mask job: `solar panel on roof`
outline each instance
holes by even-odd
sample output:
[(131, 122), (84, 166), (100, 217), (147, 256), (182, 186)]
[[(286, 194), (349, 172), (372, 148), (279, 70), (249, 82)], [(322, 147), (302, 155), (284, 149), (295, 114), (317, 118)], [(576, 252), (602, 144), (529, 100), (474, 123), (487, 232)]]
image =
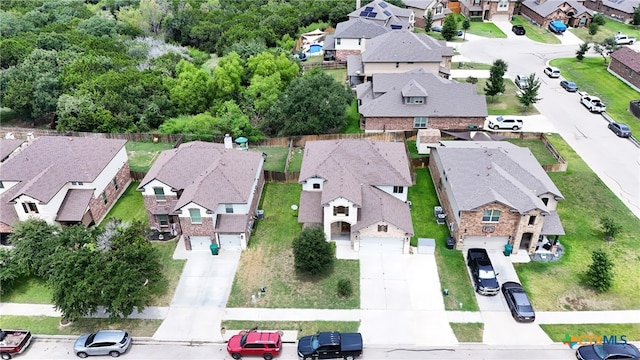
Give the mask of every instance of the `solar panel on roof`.
[(367, 17), (369, 13), (370, 12), (364, 11), (362, 11), (359, 16), (363, 17)]
[(392, 15), (388, 10), (384, 10), (384, 14), (388, 16), (392, 16)]
[(373, 18), (375, 18), (377, 16), (377, 12), (371, 12), (368, 17)]
[(365, 7), (364, 11), (370, 12), (374, 10), (374, 8), (372, 7)]
[(379, 3), (379, 6), (383, 8), (385, 8), (389, 5), (385, 2), (383, 1)]

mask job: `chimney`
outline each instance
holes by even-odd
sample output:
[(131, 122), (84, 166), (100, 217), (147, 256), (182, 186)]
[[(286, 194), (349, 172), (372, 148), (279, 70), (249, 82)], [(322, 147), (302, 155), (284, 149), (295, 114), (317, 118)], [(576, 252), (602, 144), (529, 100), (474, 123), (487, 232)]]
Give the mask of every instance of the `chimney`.
[(356, 10), (360, 9), (361, 7), (361, 0), (356, 0)]
[(230, 135), (231, 134), (225, 134), (224, 141), (225, 150), (226, 149), (233, 149), (233, 145), (232, 138)]

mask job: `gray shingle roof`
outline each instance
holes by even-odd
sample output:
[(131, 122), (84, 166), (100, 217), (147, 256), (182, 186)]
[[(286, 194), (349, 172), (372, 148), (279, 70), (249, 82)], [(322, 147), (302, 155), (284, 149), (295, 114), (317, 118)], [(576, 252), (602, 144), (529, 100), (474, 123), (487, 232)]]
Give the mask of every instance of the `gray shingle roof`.
[(612, 1), (614, 0), (602, 0), (603, 4), (607, 6), (621, 11), (627, 13), (632, 14), (637, 7), (640, 6), (640, 0), (621, 0), (623, 1), (618, 0)]
[(248, 214), (218, 214), (216, 224), (216, 233), (240, 233), (246, 231), (249, 218), (248, 219)]
[(0, 139), (0, 161), (1, 161), (10, 155), (10, 154), (21, 146), (23, 142), (22, 140), (12, 139)]
[(77, 222), (81, 221), (89, 206), (89, 204), (93, 196), (93, 190), (89, 189), (72, 189), (68, 191), (57, 215), (56, 221), (61, 222)]
[(386, 28), (378, 23), (373, 21), (361, 18), (354, 18), (337, 24), (336, 29), (333, 35), (334, 38), (357, 39), (365, 38), (369, 39), (385, 33), (392, 30)]
[(545, 216), (543, 226), (541, 230), (541, 235), (565, 235), (565, 233), (558, 214), (556, 211), (551, 211)]
[(403, 2), (406, 6), (415, 8), (425, 10), (428, 8), (430, 4), (436, 2), (436, 0), (403, 0)]
[[(468, 117), (484, 117), (488, 115), (485, 97), (477, 94), (475, 85), (466, 83), (461, 83), (443, 78), (425, 69), (421, 69), (405, 73), (373, 74), (371, 82), (361, 84), (356, 87), (356, 94), (361, 103), (358, 110), (363, 117), (403, 116), (449, 117), (453, 116)], [(416, 94), (420, 91), (419, 86), (428, 94), (425, 104), (405, 104), (402, 93), (412, 83)]]
[[(404, 9), (388, 3), (382, 0), (375, 0), (348, 14), (348, 18), (365, 17), (368, 19), (383, 22), (388, 26), (392, 24), (395, 25), (401, 25), (404, 29), (408, 24), (408, 20), (413, 11), (409, 9)], [(363, 13), (368, 8), (373, 9), (365, 15)], [(372, 18), (369, 14), (376, 14)]]
[(353, 55), (348, 55), (347, 58), (347, 74), (350, 76), (356, 76), (360, 74), (363, 74), (363, 67), (362, 58), (360, 54), (355, 54)]
[(215, 210), (218, 204), (240, 204), (247, 203), (251, 194), (255, 177), (262, 163), (262, 156), (261, 152), (241, 151), (234, 149), (225, 149), (224, 144), (219, 144), (196, 141), (182, 144), (179, 148), (163, 151), (140, 184), (139, 189), (141, 189), (151, 181), (155, 179), (177, 190), (183, 190), (182, 195), (176, 204), (174, 210), (179, 209), (190, 202), (194, 202), (210, 210)]
[(520, 5), (526, 7), (530, 9), (540, 15), (545, 17), (557, 10), (559, 6), (563, 5), (565, 2), (575, 9), (575, 15), (579, 15), (586, 12), (591, 14), (591, 11), (577, 1), (573, 0), (548, 0), (542, 3), (537, 3), (536, 0), (526, 0)]
[(409, 205), (401, 201), (389, 194), (374, 187), (366, 186), (362, 188), (364, 202), (361, 207), (360, 218), (356, 224), (352, 226), (352, 231), (357, 231), (380, 222), (385, 222), (394, 225), (399, 228), (404, 230), (409, 235), (414, 235)]
[(625, 65), (635, 72), (640, 74), (640, 53), (639, 53), (628, 47), (623, 46), (611, 54), (611, 58), (616, 60)]
[(550, 194), (555, 197), (562, 198), (561, 193), (542, 168), (529, 149), (506, 145), (499, 141), (505, 147), (496, 147), (490, 146), (489, 142), (479, 142), (465, 147), (459, 144), (455, 147), (437, 147), (432, 149), (441, 160), (441, 165), (451, 186), (451, 193), (460, 210), (469, 211), (493, 202), (500, 202), (521, 213), (525, 213), (533, 209), (542, 209), (544, 214), (549, 212), (538, 196), (545, 194)]
[(421, 63), (426, 62), (431, 63), (435, 62), (439, 64), (444, 56), (453, 56), (453, 49), (447, 46), (445, 41), (438, 41), (424, 34), (411, 32), (404, 30), (395, 30), (378, 36), (367, 41), (365, 49), (362, 54), (362, 59), (364, 63), (377, 62), (416, 62)]

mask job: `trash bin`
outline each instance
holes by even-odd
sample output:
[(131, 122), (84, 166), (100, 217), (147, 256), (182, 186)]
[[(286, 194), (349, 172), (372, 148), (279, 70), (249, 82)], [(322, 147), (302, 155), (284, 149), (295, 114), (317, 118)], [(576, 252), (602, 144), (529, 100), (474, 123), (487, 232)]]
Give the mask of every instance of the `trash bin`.
[(447, 237), (446, 240), (446, 248), (449, 249), (453, 249), (455, 245), (455, 241), (453, 237)]
[(507, 243), (506, 245), (505, 243), (503, 254), (506, 256), (510, 256), (512, 252), (513, 248), (513, 246), (511, 244)]
[(216, 243), (210, 245), (211, 254), (214, 255), (218, 255), (219, 251), (219, 247), (218, 244), (214, 244)]

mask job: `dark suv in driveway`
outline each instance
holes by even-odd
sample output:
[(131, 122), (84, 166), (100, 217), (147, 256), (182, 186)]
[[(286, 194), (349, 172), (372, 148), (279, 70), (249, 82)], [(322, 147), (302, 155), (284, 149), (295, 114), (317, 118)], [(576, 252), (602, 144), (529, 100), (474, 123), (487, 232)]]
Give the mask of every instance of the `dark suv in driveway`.
[(475, 291), (482, 295), (488, 295), (492, 296), (497, 295), (500, 289), (498, 281), (497, 280), (495, 272), (486, 250), (481, 248), (470, 248), (467, 253), (467, 265), (469, 266), (474, 284)]
[(512, 32), (516, 34), (517, 35), (525, 35), (526, 33), (526, 32), (525, 28), (521, 25), (513, 25), (512, 28)]

